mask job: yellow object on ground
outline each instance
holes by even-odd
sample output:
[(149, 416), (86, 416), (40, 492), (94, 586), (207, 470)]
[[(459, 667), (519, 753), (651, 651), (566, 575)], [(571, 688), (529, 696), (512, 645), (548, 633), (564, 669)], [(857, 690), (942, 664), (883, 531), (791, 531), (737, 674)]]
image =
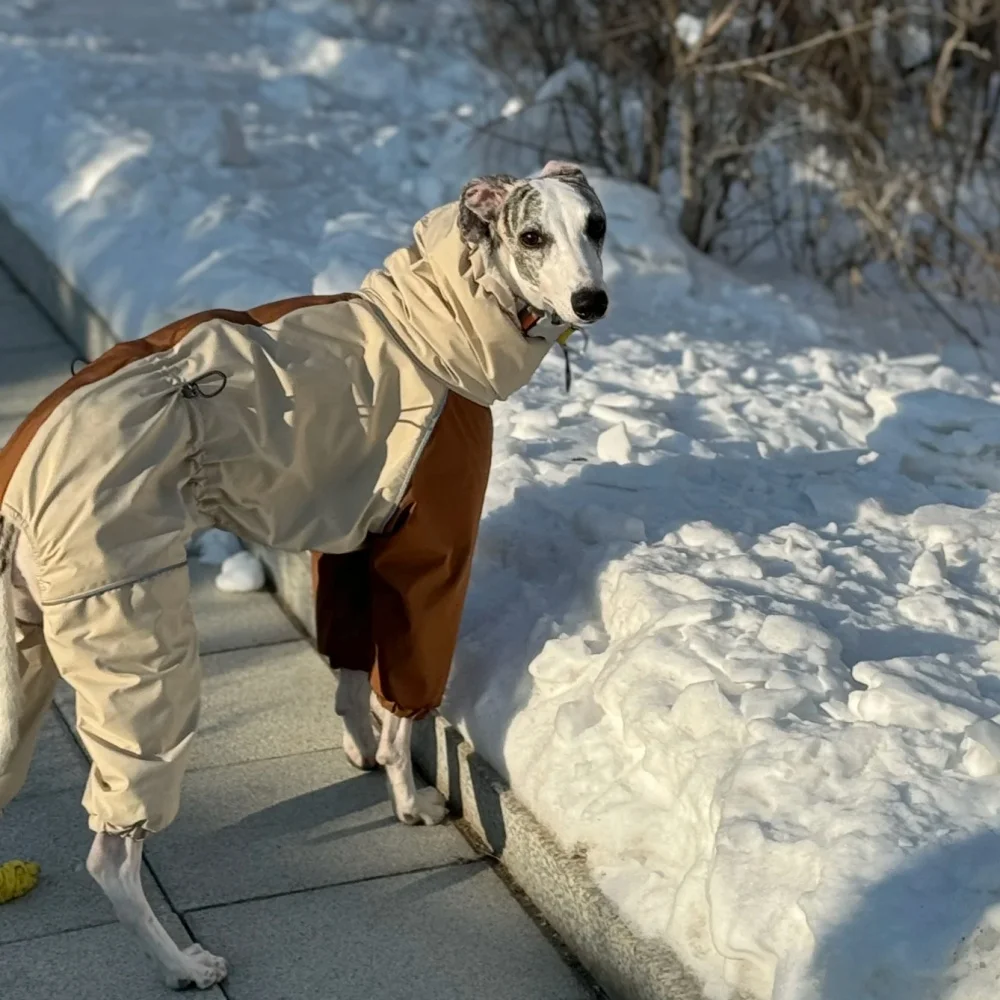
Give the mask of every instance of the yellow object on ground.
[(37, 884), (41, 867), (37, 863), (18, 860), (13, 860), (0, 865), (0, 904), (12, 901), (30, 892)]

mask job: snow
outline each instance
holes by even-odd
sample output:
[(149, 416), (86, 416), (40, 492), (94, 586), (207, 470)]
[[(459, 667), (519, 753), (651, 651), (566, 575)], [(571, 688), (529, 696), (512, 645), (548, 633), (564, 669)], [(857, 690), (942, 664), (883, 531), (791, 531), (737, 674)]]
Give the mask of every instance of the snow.
[(695, 48), (700, 42), (704, 32), (704, 20), (686, 12), (678, 15), (674, 23), (674, 28), (684, 45), (689, 48)]
[(189, 555), (193, 555), (200, 562), (211, 565), (221, 565), (231, 556), (242, 551), (242, 543), (232, 534), (217, 528), (212, 528), (201, 532), (194, 538), (189, 549)]
[(614, 425), (601, 433), (596, 443), (597, 457), (603, 462), (611, 462), (623, 465), (628, 465), (632, 457), (632, 446), (626, 425), (622, 422)]
[[(1000, 384), (963, 351), (907, 324), (907, 312), (870, 299), (864, 315), (842, 312), (800, 282), (745, 280), (683, 249), (651, 193), (598, 177), (610, 221), (606, 257), (613, 311), (575, 355), (572, 392), (564, 393), (561, 357), (550, 358), (526, 391), (495, 409), (495, 458), (461, 644), (444, 709), (567, 849), (583, 851), (599, 886), (640, 934), (668, 942), (714, 997), (826, 1000), (986, 1000), (1000, 977), (1000, 473)], [(478, 122), (522, 118), (520, 102), (444, 39), (461, 6), (174, 0), (150, 6), (79, 0), (24, 5), (0, 1), (0, 200), (126, 338), (206, 305), (241, 307), (285, 295), (348, 289), (408, 236), (408, 225), (479, 169), (536, 170), (528, 151), (472, 144)], [(229, 580), (245, 558), (217, 537), (198, 544)], [(567, 84), (572, 69), (548, 82), (551, 91)]]
[(261, 590), (265, 583), (265, 575), (263, 567), (259, 560), (250, 553), (243, 551), (229, 557), (222, 563), (220, 571), (215, 580), (216, 586), (224, 592), (251, 592)]
[(219, 589), (226, 592), (248, 592), (260, 590), (264, 587), (266, 580), (264, 567), (258, 558), (244, 549), (240, 540), (230, 533), (216, 528), (211, 528), (198, 533), (189, 547), (189, 554), (202, 563), (221, 567), (214, 582)]

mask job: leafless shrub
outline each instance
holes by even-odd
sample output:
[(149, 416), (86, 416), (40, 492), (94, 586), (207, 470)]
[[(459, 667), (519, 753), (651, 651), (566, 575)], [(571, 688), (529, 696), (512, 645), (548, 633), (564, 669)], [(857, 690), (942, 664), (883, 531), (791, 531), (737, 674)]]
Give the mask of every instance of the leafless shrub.
[(695, 246), (739, 259), (770, 246), (834, 285), (861, 283), (872, 264), (889, 265), (971, 339), (976, 339), (944, 303), (950, 297), (1000, 301), (1000, 161), (996, 137), (1000, 98), (1000, 0), (839, 0), (590, 0), (478, 0), (481, 52), (545, 118), (529, 137), (544, 155), (571, 156), (658, 190), (667, 182), (679, 188), (679, 228)]

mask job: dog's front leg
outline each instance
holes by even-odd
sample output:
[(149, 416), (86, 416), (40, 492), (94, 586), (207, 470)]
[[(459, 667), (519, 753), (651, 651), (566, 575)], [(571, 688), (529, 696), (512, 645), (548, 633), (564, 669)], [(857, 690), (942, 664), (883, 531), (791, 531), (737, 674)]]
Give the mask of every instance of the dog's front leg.
[(409, 825), (436, 825), (446, 817), (447, 809), (443, 796), (433, 787), (417, 789), (413, 773), (411, 749), (412, 720), (398, 718), (380, 705), (378, 709), (381, 720), (381, 733), (377, 753), (377, 762), (385, 768), (392, 802), (396, 816), (402, 822)]
[(152, 911), (146, 898), (141, 883), (142, 842), (134, 839), (103, 833), (97, 833), (87, 859), (87, 869), (106, 894), (120, 922), (135, 935), (143, 949), (159, 966), (169, 987), (175, 990), (193, 985), (200, 989), (209, 988), (227, 976), (226, 960), (206, 952), (199, 944), (192, 945), (182, 951), (171, 938)]
[(371, 688), (368, 674), (362, 671), (341, 669), (339, 673), (335, 701), (335, 712), (341, 717), (343, 725), (342, 743), (345, 754), (352, 765), (362, 770), (375, 769), (378, 744), (372, 721), (372, 711), (370, 706)]

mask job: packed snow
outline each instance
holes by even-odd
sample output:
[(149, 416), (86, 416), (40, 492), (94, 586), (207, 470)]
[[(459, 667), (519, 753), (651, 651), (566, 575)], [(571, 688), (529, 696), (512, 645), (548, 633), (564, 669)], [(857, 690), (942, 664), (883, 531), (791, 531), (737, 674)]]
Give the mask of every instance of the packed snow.
[(261, 562), (252, 554), (246, 551), (242, 551), (229, 557), (222, 563), (220, 571), (215, 580), (216, 587), (225, 592), (250, 592), (257, 591), (263, 588), (265, 584), (265, 573)]
[[(982, 1000), (997, 995), (1000, 949), (1000, 384), (965, 353), (868, 307), (868, 318), (735, 276), (683, 249), (651, 193), (596, 177), (610, 220), (606, 258), (613, 312), (574, 355), (575, 380), (567, 395), (557, 356), (517, 398), (496, 407), (495, 461), (461, 645), (445, 709), (566, 848), (585, 852), (597, 883), (638, 933), (668, 943), (717, 999), (742, 993), (772, 1000)], [(472, 143), (477, 121), (519, 118), (525, 105), (444, 38), (452, 19), (436, 4), (167, 0), (152, 6), (97, 0), (0, 3), (0, 200), (127, 339), (208, 304), (241, 307), (282, 295), (348, 289), (407, 236), (408, 226), (478, 169), (527, 168), (527, 152)], [(242, 555), (216, 537), (202, 551), (216, 564)]]
[(211, 528), (198, 533), (189, 546), (188, 554), (199, 562), (221, 567), (215, 579), (216, 587), (225, 592), (250, 592), (263, 589), (266, 583), (265, 569), (257, 557), (244, 549), (239, 539), (227, 532), (216, 528)]
[(204, 564), (222, 566), (230, 557), (244, 551), (239, 539), (228, 532), (215, 528), (211, 528), (201, 532), (192, 540), (188, 554)]

